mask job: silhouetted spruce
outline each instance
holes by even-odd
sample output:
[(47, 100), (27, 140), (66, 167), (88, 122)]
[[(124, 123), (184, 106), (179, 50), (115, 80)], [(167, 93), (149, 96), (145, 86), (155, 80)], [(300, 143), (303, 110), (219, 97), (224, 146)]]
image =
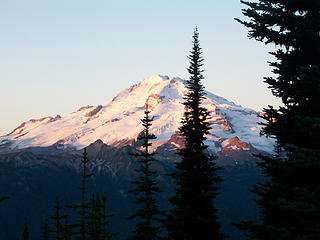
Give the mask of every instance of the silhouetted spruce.
[(51, 238), (57, 240), (62, 240), (63, 238), (63, 233), (64, 229), (63, 228), (63, 224), (62, 222), (65, 218), (66, 220), (67, 215), (63, 215), (61, 212), (62, 207), (61, 204), (61, 200), (58, 198), (56, 198), (54, 205), (54, 209), (55, 211), (51, 218), (54, 222), (53, 226), (54, 226), (49, 232), (53, 233)]
[(139, 140), (143, 140), (142, 146), (145, 150), (141, 153), (133, 154), (138, 157), (140, 165), (136, 171), (140, 174), (138, 178), (131, 183), (135, 185), (135, 188), (131, 191), (136, 197), (134, 202), (138, 207), (135, 213), (128, 218), (130, 219), (137, 218), (138, 221), (133, 232), (133, 236), (129, 239), (142, 240), (155, 240), (160, 239), (160, 228), (159, 223), (162, 212), (159, 209), (155, 196), (156, 193), (160, 193), (161, 191), (157, 186), (154, 175), (156, 174), (156, 171), (152, 170), (152, 162), (154, 161), (152, 157), (155, 153), (150, 153), (149, 148), (152, 144), (149, 140), (156, 139), (155, 135), (150, 133), (150, 128), (152, 124), (152, 118), (149, 117), (150, 112), (146, 103), (145, 117), (141, 120), (144, 129), (142, 135), (138, 137)]
[(50, 238), (50, 236), (49, 232), (50, 234), (49, 222), (48, 215), (46, 214), (43, 222), (41, 236), (41, 240), (49, 240)]
[(89, 217), (88, 217), (90, 222), (89, 223), (89, 239), (95, 239), (99, 240), (102, 239), (103, 235), (103, 228), (104, 226), (102, 220), (102, 215), (103, 217), (101, 202), (100, 197), (98, 194), (96, 198), (94, 194), (93, 193), (91, 200), (90, 210)]
[(102, 239), (105, 240), (105, 239), (110, 240), (113, 238), (111, 237), (118, 235), (118, 233), (112, 234), (111, 232), (107, 231), (107, 227), (109, 223), (108, 220), (109, 217), (114, 216), (114, 214), (107, 214), (106, 202), (107, 202), (106, 196), (103, 196), (102, 199), (102, 232)]
[(68, 217), (66, 217), (65, 220), (63, 228), (63, 240), (71, 240), (72, 238), (72, 229), (68, 221)]
[(22, 235), (22, 239), (25, 240), (29, 240), (29, 228), (28, 223), (26, 218), (24, 225), (24, 229)]
[(101, 239), (101, 218), (100, 209), (101, 211), (100, 205), (100, 201), (97, 199), (96, 198), (94, 194), (93, 194), (91, 199), (90, 212), (88, 216), (89, 222), (89, 239)]
[(81, 184), (80, 190), (81, 190), (81, 202), (68, 206), (75, 211), (78, 217), (74, 223), (70, 223), (66, 222), (63, 235), (65, 240), (77, 239), (78, 240), (111, 240), (114, 236), (118, 235), (107, 230), (108, 220), (109, 217), (114, 216), (114, 214), (107, 214), (106, 209), (106, 196), (101, 199), (99, 194), (95, 195), (93, 194), (91, 199), (88, 199), (87, 194), (87, 179), (93, 175), (88, 173), (88, 165), (89, 161), (87, 157), (86, 147), (83, 153), (83, 158), (81, 161), (82, 165)]
[(90, 208), (90, 212), (88, 217), (89, 221), (89, 239), (96, 240), (109, 240), (118, 235), (118, 233), (112, 233), (107, 229), (108, 227), (109, 221), (108, 223), (108, 218), (114, 216), (114, 214), (107, 214), (106, 205), (106, 198), (104, 195), (101, 200), (101, 198), (99, 192), (96, 196), (92, 195)]
[(192, 240), (199, 239), (203, 240), (222, 239), (226, 236), (220, 232), (220, 225), (217, 219), (217, 211), (214, 205), (213, 201), (217, 194), (217, 184), (223, 180), (215, 173), (219, 168), (214, 165), (215, 156), (208, 154), (207, 147), (204, 142), (210, 128), (207, 120), (210, 118), (208, 110), (201, 106), (204, 96), (204, 88), (201, 82), (203, 76), (201, 50), (199, 43), (199, 35), (196, 27), (193, 37), (193, 47), (189, 55), (190, 65), (187, 69), (191, 77), (186, 82), (189, 92), (186, 94), (184, 103), (185, 109), (184, 117), (182, 121), (182, 125), (179, 130), (185, 141), (185, 146), (178, 153), (181, 157), (181, 162), (176, 163), (176, 171), (172, 176), (176, 181), (177, 186), (176, 191), (176, 195), (169, 200), (173, 205), (173, 209), (168, 217), (167, 224), (169, 239), (178, 240)]
[(86, 147), (85, 149), (84, 147), (83, 158), (81, 161), (82, 165), (81, 182), (81, 188), (80, 186), (81, 194), (81, 198), (80, 203), (77, 203), (70, 206), (73, 210), (75, 210), (78, 215), (78, 218), (77, 218), (75, 223), (70, 224), (71, 231), (72, 235), (76, 235), (78, 240), (89, 240), (89, 216), (90, 203), (88, 199), (87, 201), (87, 179), (91, 177), (92, 175), (93, 174), (89, 174), (87, 169), (89, 161), (87, 157)]
[(268, 180), (265, 184), (257, 184), (252, 191), (259, 197), (256, 201), (260, 208), (260, 223), (244, 222), (238, 226), (249, 231), (248, 239), (270, 239), (285, 240), (320, 239), (320, 183), (319, 179), (320, 163), (320, 37), (320, 2), (316, 0), (260, 0), (256, 2), (240, 1), (249, 8), (243, 10), (243, 14), (251, 21), (243, 21), (235, 19), (249, 29), (249, 37), (265, 43), (277, 46), (277, 50), (271, 54), (275, 57), (277, 61), (269, 63), (276, 77), (266, 77), (265, 81), (275, 96), (281, 98), (283, 105), (279, 109), (269, 106), (264, 111), (267, 122), (264, 126), (262, 133), (278, 139), (277, 153), (273, 158), (265, 156), (260, 156), (263, 161), (259, 163)]

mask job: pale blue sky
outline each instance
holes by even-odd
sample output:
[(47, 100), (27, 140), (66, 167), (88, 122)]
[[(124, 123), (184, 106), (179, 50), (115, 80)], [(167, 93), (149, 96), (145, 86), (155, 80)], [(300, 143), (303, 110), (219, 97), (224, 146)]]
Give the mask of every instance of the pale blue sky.
[(102, 104), (123, 89), (153, 74), (160, 74), (187, 78), (188, 53), (191, 48), (191, 38), (194, 26), (198, 24), (200, 35), (200, 43), (203, 50), (205, 77), (204, 84), (207, 90), (244, 106), (259, 110), (270, 104), (278, 106), (279, 100), (273, 98), (262, 77), (271, 75), (271, 70), (267, 63), (271, 58), (267, 53), (274, 48), (247, 38), (247, 30), (232, 18), (237, 17), (242, 18), (240, 0), (200, 0), (196, 1), (182, 0), (163, 0), (159, 1), (147, 0), (126, 1), (70, 0), (0, 0), (0, 82), (1, 86), (0, 103), (0, 135), (6, 134), (21, 123), (30, 119), (59, 114), (65, 115), (76, 110), (83, 105), (95, 105)]

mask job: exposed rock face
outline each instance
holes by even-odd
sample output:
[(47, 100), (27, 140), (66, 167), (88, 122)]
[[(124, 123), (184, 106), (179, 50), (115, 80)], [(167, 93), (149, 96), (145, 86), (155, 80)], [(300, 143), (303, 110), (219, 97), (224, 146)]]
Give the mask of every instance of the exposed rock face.
[(121, 147), (128, 146), (134, 146), (134, 145), (136, 141), (133, 139), (122, 139), (117, 141), (116, 141), (110, 144), (111, 146), (119, 148)]
[(90, 108), (94, 107), (95, 106), (86, 105), (88, 106), (83, 106), (78, 109), (77, 112), (89, 109)]
[(53, 122), (58, 120), (62, 118), (61, 117), (60, 115), (56, 115), (56, 117), (50, 119), (50, 122)]
[(182, 136), (177, 133), (176, 133), (172, 135), (168, 142), (168, 143), (170, 147), (170, 148), (174, 149), (183, 148), (185, 145), (185, 141), (183, 137), (184, 136)]
[(252, 150), (252, 146), (251, 145), (240, 140), (239, 139), (238, 137), (234, 137), (232, 138), (224, 140), (221, 140), (222, 149), (221, 153), (227, 156), (231, 155), (237, 152), (243, 151), (247, 151)]
[(88, 117), (91, 117), (95, 115), (102, 109), (102, 105), (99, 105), (91, 111), (85, 114), (87, 115), (84, 116)]
[(147, 99), (146, 103), (145, 104), (146, 107), (148, 107), (148, 109), (152, 111), (161, 103), (163, 98), (164, 98), (164, 96), (160, 96), (157, 94), (151, 94)]
[(50, 117), (45, 117), (38, 119), (33, 119), (29, 120), (29, 122), (34, 123), (41, 122), (47, 119), (51, 119), (54, 117), (52, 117), (48, 116)]
[(232, 132), (233, 130), (226, 118), (222, 116), (217, 115), (216, 117), (209, 121), (210, 125), (219, 125), (224, 131), (228, 131)]
[(25, 128), (26, 123), (24, 122), (21, 124), (10, 133), (8, 135), (15, 133), (16, 134), (20, 134), (23, 130), (24, 126)]
[(52, 145), (58, 149), (61, 149), (66, 148), (66, 144), (65, 146), (66, 140), (63, 139), (58, 141), (54, 144)]

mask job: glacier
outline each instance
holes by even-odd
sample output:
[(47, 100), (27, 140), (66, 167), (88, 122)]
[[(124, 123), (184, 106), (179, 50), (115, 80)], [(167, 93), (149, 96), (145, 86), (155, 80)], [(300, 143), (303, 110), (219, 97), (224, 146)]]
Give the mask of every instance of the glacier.
[[(33, 119), (23, 123), (9, 134), (0, 137), (0, 152), (7, 148), (11, 150), (32, 147), (44, 147), (53, 145), (59, 148), (69, 148), (80, 149), (100, 139), (106, 144), (116, 146), (131, 144), (136, 141), (143, 128), (140, 121), (144, 114), (146, 103), (154, 120), (150, 131), (158, 137), (153, 142), (154, 149), (168, 142), (171, 137), (177, 133), (184, 111), (183, 98), (187, 91), (185, 80), (178, 77), (170, 77), (163, 75), (153, 75), (140, 82), (120, 92), (113, 98), (99, 106), (85, 106), (65, 116), (47, 117), (39, 119)], [(249, 150), (247, 145), (241, 149), (237, 146), (230, 145), (230, 138), (248, 144), (256, 150), (272, 154), (274, 150), (275, 139), (260, 135), (261, 126), (258, 122), (264, 122), (257, 112), (251, 109), (243, 107), (207, 91), (202, 105), (209, 110), (211, 118), (210, 122), (211, 130), (207, 137), (206, 143), (213, 152), (220, 152), (225, 145), (234, 150)], [(175, 143), (171, 143), (177, 147), (180, 147)]]

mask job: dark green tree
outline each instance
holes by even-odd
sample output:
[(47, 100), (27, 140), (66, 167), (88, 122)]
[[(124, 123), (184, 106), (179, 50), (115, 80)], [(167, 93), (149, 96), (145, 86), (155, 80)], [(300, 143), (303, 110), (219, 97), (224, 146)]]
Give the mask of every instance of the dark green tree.
[(100, 210), (101, 212), (100, 201), (97, 195), (97, 198), (93, 193), (91, 200), (90, 210), (88, 218), (89, 218), (89, 239), (101, 239), (101, 215)]
[(139, 158), (140, 167), (136, 170), (139, 174), (138, 178), (131, 183), (135, 185), (135, 188), (131, 191), (136, 197), (134, 202), (138, 207), (134, 214), (129, 217), (129, 219), (137, 218), (138, 221), (133, 232), (131, 239), (140, 240), (155, 240), (160, 239), (160, 233), (161, 229), (159, 223), (162, 214), (158, 206), (155, 196), (156, 193), (160, 193), (161, 191), (157, 185), (154, 175), (156, 174), (156, 171), (152, 170), (152, 165), (154, 152), (150, 153), (149, 148), (152, 144), (149, 140), (156, 139), (155, 135), (150, 133), (150, 128), (152, 124), (152, 118), (149, 117), (150, 112), (146, 103), (145, 117), (141, 120), (144, 129), (143, 134), (137, 138), (144, 141), (143, 142), (142, 146), (145, 150), (141, 153), (133, 154)]
[(102, 201), (99, 194), (96, 195), (98, 196), (92, 195), (92, 199), (88, 199), (87, 194), (87, 183), (88, 179), (93, 175), (88, 172), (88, 165), (89, 161), (87, 157), (87, 153), (86, 148), (84, 148), (83, 157), (81, 161), (82, 165), (81, 184), (80, 191), (81, 189), (81, 199), (80, 203), (77, 203), (70, 206), (76, 213), (78, 216), (75, 223), (70, 224), (66, 223), (65, 226), (65, 231), (64, 235), (66, 240), (71, 239), (71, 236), (76, 236), (76, 240), (110, 240), (118, 234), (107, 232), (108, 218), (115, 215), (113, 214), (106, 214), (106, 198), (103, 196)]
[(44, 240), (49, 240), (50, 236), (49, 235), (50, 232), (49, 223), (48, 215), (46, 213), (42, 227), (41, 239)]
[(25, 240), (29, 240), (29, 228), (28, 223), (26, 218), (24, 225), (24, 229), (22, 235), (22, 239)]
[(204, 78), (202, 69), (203, 63), (202, 53), (199, 43), (199, 35), (196, 27), (193, 37), (193, 47), (189, 54), (190, 65), (187, 69), (191, 77), (186, 82), (189, 92), (186, 94), (184, 103), (185, 109), (184, 117), (182, 121), (182, 125), (179, 130), (185, 141), (185, 146), (177, 152), (181, 157), (181, 162), (176, 163), (176, 172), (172, 175), (176, 182), (177, 186), (175, 196), (170, 201), (173, 205), (173, 209), (168, 217), (167, 226), (169, 239), (180, 240), (192, 240), (199, 239), (203, 240), (210, 239), (222, 239), (226, 236), (220, 232), (220, 225), (217, 219), (217, 210), (214, 205), (213, 201), (217, 194), (217, 184), (222, 180), (216, 173), (219, 168), (214, 164), (215, 157), (207, 152), (207, 147), (204, 143), (210, 128), (208, 120), (210, 115), (207, 109), (201, 106), (204, 96), (204, 87), (201, 82)]
[(113, 237), (119, 235), (116, 233), (112, 233), (106, 229), (109, 223), (107, 218), (114, 216), (114, 214), (107, 214), (106, 209), (106, 198), (104, 195), (101, 199), (100, 194), (95, 195), (97, 196), (93, 195), (91, 201), (89, 217), (89, 239), (92, 240), (111, 240)]
[(235, 19), (250, 29), (248, 36), (262, 42), (278, 46), (277, 52), (270, 52), (276, 58), (276, 62), (271, 62), (270, 64), (276, 77), (266, 77), (265, 80), (274, 95), (282, 100), (284, 106), (277, 109), (270, 106), (264, 110), (266, 114), (267, 123), (264, 128), (263, 133), (272, 136), (276, 136), (281, 147), (287, 144), (314, 149), (319, 149), (319, 141), (320, 129), (319, 125), (320, 109), (320, 68), (319, 64), (320, 52), (320, 38), (319, 34), (320, 28), (320, 4), (318, 0), (260, 0), (257, 2), (240, 1), (249, 7), (243, 10), (243, 14), (251, 19), (249, 22)]
[(72, 229), (68, 221), (68, 217), (66, 217), (65, 220), (63, 228), (63, 240), (71, 240), (72, 238)]
[(86, 198), (87, 192), (87, 179), (91, 177), (93, 175), (88, 173), (87, 172), (87, 165), (89, 162), (88, 158), (87, 160), (87, 155), (86, 148), (84, 148), (83, 158), (81, 162), (82, 162), (83, 167), (82, 172), (81, 178), (82, 176), (81, 185), (81, 203), (79, 207), (79, 213), (81, 217), (79, 224), (80, 233), (81, 237), (80, 239), (83, 240), (87, 239), (88, 233), (88, 225), (87, 218), (89, 206), (89, 203)]
[(320, 181), (316, 180), (320, 169), (320, 38), (320, 0), (261, 0), (254, 2), (240, 1), (248, 7), (243, 10), (243, 14), (248, 17), (249, 21), (236, 20), (250, 29), (248, 37), (269, 44), (273, 44), (277, 47), (276, 51), (271, 53), (277, 61), (269, 63), (276, 77), (266, 77), (265, 81), (275, 96), (281, 98), (283, 105), (277, 109), (271, 106), (264, 110), (267, 122), (264, 126), (262, 133), (277, 139), (278, 147), (278, 153), (272, 158), (265, 156), (260, 156), (262, 160), (259, 164), (268, 178), (267, 183), (255, 185), (253, 191), (258, 196), (257, 203), (260, 207), (260, 223), (245, 222), (240, 224), (241, 228), (249, 230), (249, 239), (270, 239), (289, 240), (320, 239)]
[(58, 240), (62, 240), (63, 236), (63, 230), (64, 232), (62, 220), (66, 219), (67, 215), (63, 215), (61, 212), (62, 207), (61, 202), (62, 201), (58, 198), (56, 198), (54, 205), (55, 212), (54, 213), (51, 217), (51, 218), (54, 222), (54, 226), (50, 232), (53, 233), (52, 238), (53, 239)]
[(81, 188), (80, 186), (81, 194), (81, 198), (80, 203), (77, 203), (70, 206), (73, 210), (75, 210), (79, 217), (76, 221), (76, 223), (70, 224), (70, 228), (72, 229), (72, 235), (76, 235), (78, 240), (88, 240), (89, 238), (89, 218), (90, 202), (87, 198), (87, 180), (93, 175), (88, 173), (88, 165), (89, 161), (87, 157), (87, 153), (86, 148), (84, 148), (83, 157), (81, 161), (82, 165), (81, 182)]
[(101, 217), (102, 223), (101, 221), (102, 231), (102, 240), (112, 240), (114, 237), (119, 235), (119, 233), (113, 233), (107, 230), (108, 224), (109, 226), (109, 221), (108, 219), (113, 216), (115, 216), (116, 215), (112, 213), (108, 214), (107, 211), (107, 199), (105, 195), (103, 195), (101, 201)]

